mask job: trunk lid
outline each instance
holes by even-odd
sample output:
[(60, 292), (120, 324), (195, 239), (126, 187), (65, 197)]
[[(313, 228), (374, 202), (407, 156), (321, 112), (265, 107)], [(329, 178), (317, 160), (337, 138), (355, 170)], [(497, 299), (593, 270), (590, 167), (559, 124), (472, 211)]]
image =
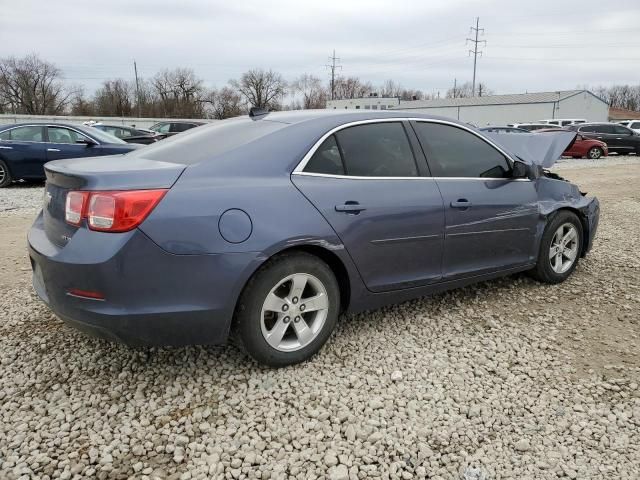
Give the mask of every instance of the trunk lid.
[(65, 205), (67, 193), (71, 190), (135, 190), (169, 188), (174, 184), (186, 167), (182, 164), (162, 162), (135, 157), (117, 155), (112, 156), (72, 159), (49, 162), (45, 166), (46, 182), (43, 203), (43, 218), (45, 233), (52, 243), (60, 247), (65, 246), (79, 227), (68, 224), (65, 220)]

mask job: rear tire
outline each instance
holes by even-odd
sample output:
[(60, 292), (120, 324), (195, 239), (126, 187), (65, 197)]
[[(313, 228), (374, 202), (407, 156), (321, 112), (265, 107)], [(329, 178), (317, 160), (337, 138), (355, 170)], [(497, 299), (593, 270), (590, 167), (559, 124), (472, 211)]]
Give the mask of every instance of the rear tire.
[(13, 179), (8, 167), (6, 163), (2, 160), (0, 160), (0, 189), (8, 186), (12, 183)]
[(331, 269), (317, 257), (303, 252), (282, 254), (270, 260), (254, 274), (241, 295), (235, 315), (234, 333), (241, 346), (256, 362), (272, 367), (282, 367), (306, 361), (318, 352), (330, 336), (337, 322), (340, 304), (340, 293), (337, 281)]
[(579, 260), (582, 249), (583, 235), (582, 224), (575, 214), (565, 210), (561, 210), (550, 217), (542, 237), (536, 266), (530, 273), (537, 280), (545, 283), (556, 284), (565, 281), (575, 269)]
[(594, 160), (596, 160), (602, 157), (604, 153), (603, 150), (599, 147), (592, 147), (587, 153), (587, 158)]

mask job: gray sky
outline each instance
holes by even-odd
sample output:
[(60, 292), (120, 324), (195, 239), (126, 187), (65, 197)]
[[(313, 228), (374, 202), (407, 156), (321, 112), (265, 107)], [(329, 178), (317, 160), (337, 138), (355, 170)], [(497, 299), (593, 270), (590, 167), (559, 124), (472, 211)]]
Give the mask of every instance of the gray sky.
[(413, 0), (264, 1), (244, 0), (112, 0), (99, 2), (94, 0), (0, 0), (0, 57), (35, 53), (61, 67), (68, 83), (84, 85), (90, 93), (104, 80), (119, 77), (133, 79), (133, 60), (137, 59), (140, 76), (149, 77), (164, 68), (191, 67), (207, 86), (222, 86), (249, 68), (271, 68), (289, 79), (306, 72), (328, 80), (327, 58), (335, 47), (344, 74), (379, 84), (392, 78), (406, 87), (444, 94), (456, 78), (461, 82), (472, 80), (472, 63), (465, 40), (477, 15), (485, 32), (481, 38), (487, 41), (483, 57), (479, 59), (477, 79), (499, 93), (571, 89), (577, 86), (640, 82), (640, 0), (539, 0), (531, 1)]

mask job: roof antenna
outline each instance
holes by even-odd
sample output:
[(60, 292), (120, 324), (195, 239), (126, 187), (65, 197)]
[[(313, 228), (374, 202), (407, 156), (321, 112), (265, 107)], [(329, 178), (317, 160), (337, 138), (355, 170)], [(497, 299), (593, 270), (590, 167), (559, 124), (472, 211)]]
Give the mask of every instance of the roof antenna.
[(249, 112), (249, 116), (253, 118), (259, 116), (266, 115), (270, 112), (268, 111), (270, 110), (262, 108), (258, 107), (251, 107)]

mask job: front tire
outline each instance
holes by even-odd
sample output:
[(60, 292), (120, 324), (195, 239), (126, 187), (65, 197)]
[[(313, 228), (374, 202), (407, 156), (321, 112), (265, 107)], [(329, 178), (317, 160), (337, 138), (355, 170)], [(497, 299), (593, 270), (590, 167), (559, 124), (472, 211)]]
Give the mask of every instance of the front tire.
[(582, 224), (576, 215), (572, 212), (561, 210), (550, 218), (541, 239), (537, 265), (531, 272), (532, 276), (542, 282), (552, 284), (560, 283), (566, 280), (577, 266), (582, 248), (583, 235)]
[(241, 345), (252, 358), (262, 364), (272, 367), (282, 367), (302, 362), (310, 358), (319, 351), (331, 334), (337, 322), (340, 303), (340, 292), (336, 277), (327, 265), (315, 256), (303, 252), (283, 253), (269, 261), (253, 276), (242, 293), (235, 316), (235, 333)]
[(596, 160), (602, 157), (604, 153), (602, 149), (598, 147), (593, 147), (587, 152), (587, 156), (589, 159)]
[(0, 189), (8, 186), (12, 183), (13, 179), (11, 175), (10, 171), (6, 163), (2, 160), (0, 160)]

